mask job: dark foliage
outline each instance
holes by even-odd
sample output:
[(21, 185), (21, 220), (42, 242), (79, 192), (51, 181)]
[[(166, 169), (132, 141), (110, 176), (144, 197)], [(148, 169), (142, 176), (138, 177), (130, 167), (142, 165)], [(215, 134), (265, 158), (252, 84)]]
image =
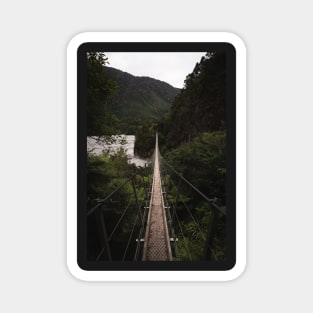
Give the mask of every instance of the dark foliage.
[(188, 142), (193, 138), (199, 135), (200, 133), (225, 129), (225, 55), (218, 53), (207, 53), (195, 67), (192, 73), (187, 76), (185, 81), (185, 85), (181, 92), (177, 95), (168, 115), (164, 122), (163, 129), (163, 135), (166, 136), (166, 143), (169, 148), (173, 148), (184, 142)]
[(107, 62), (107, 59), (104, 53), (98, 52), (87, 53), (87, 135), (92, 136), (111, 135), (115, 133), (114, 129), (116, 126), (117, 119), (108, 108), (108, 99), (116, 90), (116, 85), (114, 81), (109, 78), (105, 72), (104, 67)]

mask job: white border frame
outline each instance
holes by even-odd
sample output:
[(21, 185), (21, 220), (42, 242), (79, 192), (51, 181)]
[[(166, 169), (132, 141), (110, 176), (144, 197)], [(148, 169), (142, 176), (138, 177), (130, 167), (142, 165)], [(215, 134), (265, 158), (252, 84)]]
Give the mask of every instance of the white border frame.
[[(86, 281), (227, 281), (235, 279), (243, 273), (246, 263), (246, 50), (244, 42), (235, 34), (224, 32), (90, 32), (76, 35), (69, 43), (67, 49), (67, 265), (69, 270), (76, 278)], [(236, 50), (236, 152), (236, 190), (236, 265), (228, 271), (141, 271), (136, 270), (128, 271), (84, 271), (77, 265), (77, 49), (84, 42), (226, 42), (232, 44)]]

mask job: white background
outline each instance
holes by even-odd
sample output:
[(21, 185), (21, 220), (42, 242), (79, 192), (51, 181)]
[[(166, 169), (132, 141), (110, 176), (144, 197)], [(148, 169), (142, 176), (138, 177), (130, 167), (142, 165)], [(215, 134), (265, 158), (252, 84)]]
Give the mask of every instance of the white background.
[[(31, 0), (2, 2), (0, 9), (1, 56), (0, 61), (0, 136), (1, 142), (0, 183), (0, 236), (1, 260), (0, 277), (1, 297), (0, 306), (1, 312), (142, 312), (227, 312), (231, 311), (250, 312), (311, 312), (313, 308), (311, 300), (312, 270), (312, 158), (312, 86), (313, 56), (311, 7), (309, 1), (173, 1), (66, 1), (57, 3)], [(231, 31), (241, 36), (246, 43), (248, 51), (248, 203), (248, 248), (247, 267), (245, 273), (235, 281), (224, 283), (86, 283), (73, 278), (66, 268), (66, 188), (66, 44), (78, 32), (95, 31)]]

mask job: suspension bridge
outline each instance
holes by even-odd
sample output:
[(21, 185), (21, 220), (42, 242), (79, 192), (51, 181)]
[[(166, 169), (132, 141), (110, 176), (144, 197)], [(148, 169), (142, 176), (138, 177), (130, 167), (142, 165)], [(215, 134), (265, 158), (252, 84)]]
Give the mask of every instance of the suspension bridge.
[(172, 256), (166, 217), (165, 210), (164, 201), (161, 182), (159, 161), (158, 142), (158, 135), (156, 135), (155, 157), (154, 164), (154, 170), (152, 187), (151, 194), (151, 199), (149, 209), (143, 253), (143, 261), (172, 261)]
[[(96, 199), (97, 204), (87, 211), (89, 234), (89, 242), (94, 241), (94, 244), (90, 244), (92, 252), (89, 257), (97, 261), (112, 261), (116, 260), (125, 261), (169, 261), (186, 259), (192, 262), (194, 258), (191, 245), (193, 240), (201, 241), (203, 260), (218, 260), (214, 248), (214, 240), (217, 230), (218, 221), (226, 216), (225, 209), (217, 204), (215, 200), (208, 197), (170, 165), (160, 154), (158, 144), (158, 134), (156, 134), (155, 150), (151, 159), (151, 179), (148, 184), (143, 181), (144, 197), (139, 197), (138, 178), (136, 173), (127, 179), (103, 199)], [(183, 184), (198, 195), (202, 200), (208, 204), (210, 217), (207, 225), (202, 225), (197, 218), (193, 209), (189, 207), (179, 192)], [(105, 217), (105, 204), (114, 198), (119, 196), (118, 192), (127, 186), (131, 186), (132, 194), (126, 206), (116, 220), (114, 226)], [(129, 226), (129, 222), (123, 227), (129, 229), (127, 240), (122, 240), (118, 234), (118, 229), (122, 229), (127, 213), (133, 216), (133, 225)], [(185, 221), (187, 215), (193, 226), (192, 240), (184, 229), (184, 224), (181, 220), (183, 215)], [(175, 193), (175, 197), (167, 197), (165, 179)], [(180, 204), (182, 213), (177, 212)], [(175, 175), (177, 183), (170, 176)]]

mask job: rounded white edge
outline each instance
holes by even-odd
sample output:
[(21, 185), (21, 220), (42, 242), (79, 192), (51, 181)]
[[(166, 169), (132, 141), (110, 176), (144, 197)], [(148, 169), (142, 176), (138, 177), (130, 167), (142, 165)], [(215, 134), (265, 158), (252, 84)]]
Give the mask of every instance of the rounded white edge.
[[(246, 48), (242, 39), (233, 33), (225, 32), (87, 32), (78, 34), (71, 39), (67, 48), (67, 265), (70, 272), (74, 277), (84, 281), (228, 281), (236, 279), (244, 272), (246, 264)], [(86, 42), (141, 42), (224, 42), (232, 44), (236, 51), (236, 150), (236, 170), (237, 174), (236, 185), (236, 205), (237, 209), (236, 228), (236, 252), (237, 258), (235, 266), (231, 269), (226, 271), (87, 271), (80, 268), (77, 263), (77, 188), (77, 72), (77, 50), (80, 45)]]

